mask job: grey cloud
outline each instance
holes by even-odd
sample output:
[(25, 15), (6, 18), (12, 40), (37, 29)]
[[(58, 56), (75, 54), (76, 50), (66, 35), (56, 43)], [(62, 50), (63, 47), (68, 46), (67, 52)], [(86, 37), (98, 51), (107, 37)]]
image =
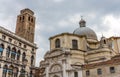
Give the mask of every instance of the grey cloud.
[[(49, 41), (48, 39), (49, 37), (59, 33), (65, 32), (69, 32), (72, 33), (74, 29), (78, 28), (79, 26), (79, 24), (77, 23), (72, 23), (68, 24), (69, 26), (62, 27), (58, 26), (60, 21), (63, 20), (68, 21), (69, 17), (70, 17), (76, 14), (76, 13), (84, 16), (84, 17), (87, 22), (87, 26), (93, 28), (97, 32), (103, 32), (108, 30), (111, 28), (108, 26), (103, 24), (103, 21), (102, 21), (105, 15), (111, 14), (117, 17), (119, 14), (120, 16), (120, 10), (119, 12), (120, 7), (119, 2), (120, 4), (120, 0), (83, 0), (64, 0), (61, 2), (54, 2), (54, 0), (32, 0), (28, 1), (24, 0), (15, 0), (9, 1), (5, 0), (1, 0), (0, 3), (0, 8), (1, 6), (0, 13), (0, 21), (1, 21), (0, 25), (3, 25), (2, 21), (4, 21), (4, 25), (7, 25), (3, 27), (9, 27), (8, 25), (10, 25), (15, 28), (9, 29), (11, 30), (15, 29), (16, 21), (16, 17), (19, 13), (20, 10), (24, 8), (29, 8), (33, 10), (35, 12), (37, 28), (36, 31), (35, 40), (39, 47), (38, 51), (36, 52), (40, 53), (37, 55), (37, 61), (44, 55), (47, 50), (49, 50)], [(93, 14), (94, 16), (95, 17), (91, 17), (90, 14)], [(44, 49), (44, 52), (43, 50), (39, 50), (42, 49)], [(38, 56), (39, 54), (40, 56), (40, 57)], [(12, 15), (12, 20), (11, 18)], [(12, 21), (9, 20), (11, 19)], [(5, 23), (6, 22), (8, 23)]]

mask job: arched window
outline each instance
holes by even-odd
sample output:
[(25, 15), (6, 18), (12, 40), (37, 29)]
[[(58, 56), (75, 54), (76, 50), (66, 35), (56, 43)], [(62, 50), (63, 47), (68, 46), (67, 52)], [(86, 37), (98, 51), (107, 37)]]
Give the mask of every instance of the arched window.
[(21, 22), (21, 17), (19, 17), (19, 18)]
[(55, 42), (55, 48), (60, 48), (60, 39), (56, 39)]
[(33, 22), (33, 18), (31, 18), (31, 22)]
[(73, 41), (72, 39), (72, 48), (74, 49), (78, 49), (78, 41), (74, 39)]
[(9, 77), (13, 77), (13, 69), (14, 69), (13, 65), (10, 65), (8, 71), (8, 73)]
[(23, 15), (23, 20), (24, 22), (24, 18), (25, 18)]
[(14, 59), (15, 59), (16, 55), (16, 48), (14, 48), (16, 47), (12, 48), (11, 54), (11, 58)]
[(22, 68), (20, 71), (20, 76), (18, 77), (25, 77), (25, 69)]
[(26, 57), (26, 53), (24, 52), (22, 55), (22, 61), (23, 63)]
[(31, 59), (31, 67), (33, 65), (34, 61), (34, 56), (32, 54)]
[(10, 53), (11, 49), (9, 45), (6, 50), (6, 56), (9, 57), (10, 55)]
[(17, 60), (21, 59), (20, 58), (20, 54), (21, 56), (20, 50), (18, 50), (17, 55)]
[(17, 67), (16, 66), (13, 70), (13, 74), (14, 76), (12, 77), (18, 77), (18, 73), (19, 71)]
[(34, 77), (32, 75), (32, 71), (30, 71), (30, 77)]
[(104, 40), (104, 44), (106, 44), (106, 40)]
[(0, 56), (2, 56), (4, 48), (4, 44), (0, 44)]
[(30, 21), (30, 17), (28, 17), (28, 21)]
[(3, 72), (2, 77), (6, 77), (7, 73), (8, 67), (9, 66), (5, 65), (3, 67)]

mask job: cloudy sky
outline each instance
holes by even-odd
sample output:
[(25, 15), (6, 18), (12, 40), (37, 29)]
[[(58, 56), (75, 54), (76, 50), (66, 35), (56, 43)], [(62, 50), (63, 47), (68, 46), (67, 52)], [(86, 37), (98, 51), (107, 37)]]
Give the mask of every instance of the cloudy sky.
[(69, 32), (72, 33), (75, 29), (79, 27), (79, 24), (78, 24), (81, 17), (82, 15), (85, 20), (86, 20), (87, 24), (87, 26), (93, 29), (97, 34), (97, 35), (99, 39), (102, 35), (102, 33), (105, 37), (116, 36), (120, 36), (120, 0), (27, 0), (0, 0), (0, 26), (2, 26), (8, 29), (13, 32), (15, 31), (16, 23), (16, 18), (19, 13), (19, 11), (25, 8), (29, 8), (35, 12), (36, 22), (36, 28), (35, 41), (37, 44), (39, 48), (37, 51), (36, 61), (36, 66), (40, 65), (39, 64), (39, 61), (43, 59), (44, 54), (49, 50), (49, 37), (50, 37), (57, 34), (65, 32)]

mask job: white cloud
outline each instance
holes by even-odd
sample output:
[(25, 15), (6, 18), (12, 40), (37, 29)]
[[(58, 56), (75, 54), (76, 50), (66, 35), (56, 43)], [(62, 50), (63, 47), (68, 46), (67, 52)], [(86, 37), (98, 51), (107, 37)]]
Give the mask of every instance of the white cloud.
[(116, 36), (120, 36), (120, 16), (116, 17), (111, 14), (108, 14), (110, 15), (105, 15), (107, 16), (103, 17), (103, 25), (108, 27), (110, 29), (108, 31), (104, 31), (103, 34), (103, 35), (107, 37)]

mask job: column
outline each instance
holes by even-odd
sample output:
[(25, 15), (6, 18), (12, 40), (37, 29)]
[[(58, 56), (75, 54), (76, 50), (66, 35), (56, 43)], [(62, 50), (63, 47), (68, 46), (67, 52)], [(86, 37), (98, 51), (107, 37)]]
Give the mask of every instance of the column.
[(67, 77), (66, 72), (66, 59), (64, 59), (62, 60), (63, 68), (63, 77)]
[(82, 69), (81, 68), (78, 72), (78, 77), (83, 77), (82, 73)]
[(46, 73), (46, 77), (49, 77), (49, 63), (47, 63), (46, 66), (46, 71), (45, 69)]
[(0, 74), (0, 77), (2, 77), (2, 73), (3, 67), (2, 69), (3, 66), (1, 62)]

